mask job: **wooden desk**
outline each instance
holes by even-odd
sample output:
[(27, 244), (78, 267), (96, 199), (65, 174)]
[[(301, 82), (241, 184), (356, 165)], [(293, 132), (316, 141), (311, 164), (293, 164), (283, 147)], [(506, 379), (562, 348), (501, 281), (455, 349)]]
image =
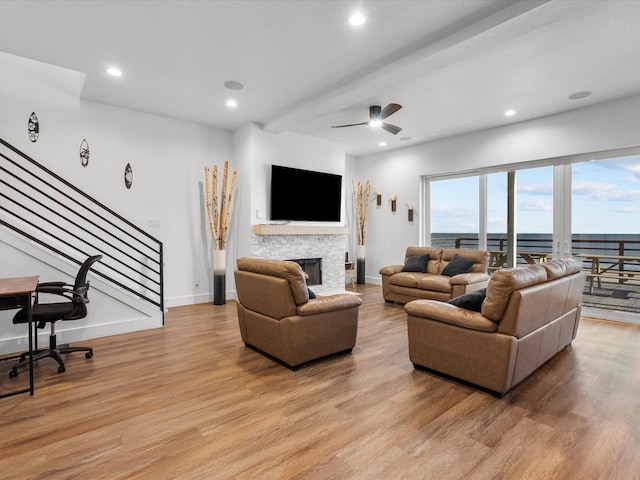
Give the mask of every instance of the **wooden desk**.
[[(39, 276), (30, 276), (28, 277), (0, 278), (0, 310), (9, 310), (27, 307), (28, 322), (29, 364), (29, 388), (14, 391), (8, 393), (0, 394), (0, 398), (28, 392), (33, 396), (34, 390), (33, 365), (33, 336), (32, 311), (32, 297), (38, 284)], [(18, 357), (19, 355), (2, 358), (3, 361)]]
[[(593, 294), (593, 284), (595, 279), (598, 283), (598, 288), (601, 288), (601, 282), (602, 278), (606, 278), (617, 279), (620, 284), (626, 281), (631, 280), (636, 276), (640, 276), (640, 272), (624, 270), (624, 263), (640, 263), (640, 257), (632, 256), (626, 256), (603, 254), (599, 254), (581, 253), (574, 256), (591, 262), (591, 267), (587, 271), (587, 276), (590, 282), (590, 294)], [(609, 260), (610, 265), (603, 269), (601, 263), (601, 259)], [(612, 271), (616, 266), (619, 270)]]
[[(528, 264), (544, 263), (551, 254), (550, 252), (539, 252), (521, 251), (516, 253)], [(507, 262), (507, 251), (490, 251), (489, 268), (491, 270), (497, 270), (506, 266)]]

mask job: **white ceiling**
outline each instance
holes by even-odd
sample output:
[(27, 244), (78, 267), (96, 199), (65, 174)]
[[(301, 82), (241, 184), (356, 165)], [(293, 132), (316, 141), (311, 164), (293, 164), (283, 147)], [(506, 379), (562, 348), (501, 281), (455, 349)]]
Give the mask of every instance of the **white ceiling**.
[[(293, 131), (345, 143), (347, 153), (355, 156), (548, 115), (640, 93), (640, 0), (568, 0), (540, 1), (483, 0), (363, 1), (334, 0), (156, 1), (3, 1), (0, 6), (0, 78), (18, 74), (24, 66), (30, 75), (45, 76), (54, 87), (84, 99), (232, 130), (248, 122), (257, 122), (271, 132)], [(404, 107), (387, 120), (403, 128), (397, 136), (365, 126), (332, 130), (331, 125), (367, 121), (369, 105), (384, 105), (395, 101)], [(358, 29), (349, 25), (347, 19), (358, 8), (368, 21)], [(114, 64), (125, 72), (121, 78), (108, 77), (104, 70)], [(242, 91), (228, 90), (223, 83), (233, 79), (246, 85)], [(581, 100), (569, 100), (568, 95), (585, 90), (593, 94)], [(234, 111), (224, 105), (230, 96), (240, 104)], [(509, 107), (518, 111), (512, 118), (502, 115)]]

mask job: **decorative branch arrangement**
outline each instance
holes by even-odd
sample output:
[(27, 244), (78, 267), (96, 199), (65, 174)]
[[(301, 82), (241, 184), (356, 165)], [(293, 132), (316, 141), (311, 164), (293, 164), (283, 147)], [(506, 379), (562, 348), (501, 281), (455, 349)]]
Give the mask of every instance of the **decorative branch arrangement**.
[(352, 189), (356, 209), (358, 236), (358, 245), (365, 245), (366, 231), (367, 212), (371, 188), (369, 180), (366, 181), (366, 188), (358, 182), (357, 188), (354, 180), (352, 178)]
[(223, 173), (222, 185), (222, 192), (220, 200), (220, 205), (218, 205), (218, 172), (217, 165), (213, 165), (213, 176), (209, 168), (205, 166), (205, 184), (206, 202), (209, 224), (213, 240), (214, 250), (224, 250), (226, 245), (226, 238), (228, 230), (232, 207), (232, 198), (236, 177), (236, 170), (233, 171), (229, 190), (227, 192), (228, 170), (228, 161), (225, 161)]

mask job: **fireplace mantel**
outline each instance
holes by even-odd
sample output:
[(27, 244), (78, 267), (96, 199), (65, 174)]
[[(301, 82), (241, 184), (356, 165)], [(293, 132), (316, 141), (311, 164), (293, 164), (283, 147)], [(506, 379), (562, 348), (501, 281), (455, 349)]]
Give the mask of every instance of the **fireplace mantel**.
[(252, 232), (257, 235), (344, 235), (348, 233), (348, 227), (344, 226), (315, 226), (293, 225), (273, 225), (259, 224), (253, 226)]

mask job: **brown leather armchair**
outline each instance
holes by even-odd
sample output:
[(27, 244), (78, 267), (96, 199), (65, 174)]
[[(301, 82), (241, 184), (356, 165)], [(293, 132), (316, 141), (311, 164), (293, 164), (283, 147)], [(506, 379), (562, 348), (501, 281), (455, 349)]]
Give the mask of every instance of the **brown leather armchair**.
[(237, 259), (237, 269), (234, 273), (238, 299), (237, 308), (239, 325), (242, 338), (246, 346), (263, 352), (279, 360), (291, 369), (307, 362), (341, 352), (350, 352), (356, 343), (359, 306), (363, 302), (358, 296), (350, 294), (337, 294), (310, 299), (302, 269), (296, 262), (255, 258), (242, 257)]

